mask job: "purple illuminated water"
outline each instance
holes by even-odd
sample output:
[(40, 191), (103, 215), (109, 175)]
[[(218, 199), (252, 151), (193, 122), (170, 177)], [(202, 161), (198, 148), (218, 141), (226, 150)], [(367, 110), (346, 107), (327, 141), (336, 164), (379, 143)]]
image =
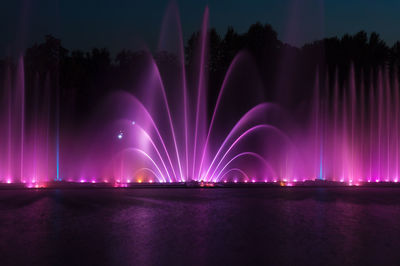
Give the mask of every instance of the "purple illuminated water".
[(318, 84), (317, 78), (316, 83), (314, 107), (315, 113), (314, 119), (315, 141), (313, 146), (315, 151), (314, 160), (316, 177), (318, 178), (357, 184), (361, 182), (399, 182), (399, 172), (399, 91), (398, 77), (387, 69), (381, 69), (376, 73), (367, 78), (371, 80), (370, 88), (364, 88), (365, 76), (361, 73), (356, 73), (351, 65), (348, 83), (339, 88), (337, 76), (330, 96), (327, 89)]
[(21, 57), (16, 68), (17, 69), (8, 69), (2, 91), (3, 95), (0, 110), (0, 119), (2, 127), (0, 133), (0, 181), (6, 183), (24, 183), (28, 186), (36, 186), (41, 182), (47, 182), (57, 177), (56, 148), (54, 134), (50, 124), (50, 94), (49, 81), (46, 79), (44, 87), (35, 86), (35, 90), (34, 94), (30, 95), (33, 104), (30, 108), (29, 114), (26, 110), (26, 101), (24, 63)]
[[(329, 180), (355, 185), (365, 182), (399, 182), (399, 92), (398, 77), (385, 68), (367, 76), (350, 68), (347, 83), (339, 84), (338, 76), (331, 82), (317, 71), (314, 89), (314, 96), (307, 119), (301, 124), (287, 126), (288, 116), (286, 111), (276, 103), (263, 102), (262, 92), (269, 88), (264, 88), (252, 56), (245, 51), (238, 53), (230, 64), (214, 102), (210, 101), (208, 83), (208, 23), (209, 11), (205, 11), (192, 66), (186, 66), (182, 33), (177, 9), (172, 5), (165, 16), (158, 50), (175, 54), (177, 60), (166, 65), (162, 58), (154, 58), (149, 51), (144, 63), (140, 80), (133, 85), (135, 93), (125, 90), (114, 93), (108, 97), (98, 115), (85, 129), (78, 132), (61, 132), (57, 120), (58, 114), (50, 114), (51, 92), (49, 85), (35, 88), (35, 93), (29, 96), (34, 98), (27, 114), (25, 86), (24, 63), (21, 58), (16, 69), (8, 70), (3, 88), (3, 102), (1, 106), (0, 156), (0, 181), (4, 183), (24, 183), (31, 188), (53, 180), (86, 183), (102, 182), (122, 186), (131, 183), (170, 183), (195, 181), (232, 183), (272, 183), (282, 181), (289, 185), (315, 179)], [(364, 84), (367, 79), (371, 81), (371, 88), (365, 88)]]
[(227, 265), (397, 265), (400, 257), (397, 251), (400, 241), (399, 221), (400, 217), (400, 194), (398, 188), (275, 188), (252, 188), (235, 189), (150, 189), (122, 190), (118, 189), (4, 190), (0, 194), (0, 235), (1, 265)]

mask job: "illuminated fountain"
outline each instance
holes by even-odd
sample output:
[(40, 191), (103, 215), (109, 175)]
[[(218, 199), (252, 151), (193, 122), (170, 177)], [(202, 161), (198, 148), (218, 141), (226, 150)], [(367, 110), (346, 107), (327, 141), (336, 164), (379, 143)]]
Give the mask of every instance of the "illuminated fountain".
[[(22, 183), (29, 187), (42, 187), (44, 182), (48, 182), (57, 177), (57, 153), (56, 149), (55, 136), (51, 127), (50, 104), (50, 90), (48, 76), (44, 84), (44, 88), (39, 88), (38, 77), (36, 77), (35, 85), (32, 91), (26, 92), (25, 85), (24, 63), (21, 57), (16, 67), (7, 69), (2, 92), (1, 116), (0, 120), (2, 125), (0, 135), (0, 181), (6, 183)], [(27, 97), (31, 100), (28, 105), (26, 101)], [(29, 108), (29, 112), (26, 111), (27, 105)]]
[[(161, 58), (153, 58), (149, 52), (145, 56), (142, 78), (135, 86), (136, 94), (123, 91), (113, 94), (103, 106), (102, 110), (112, 110), (112, 118), (103, 120), (105, 128), (95, 124), (101, 133), (97, 139), (92, 138), (93, 150), (87, 154), (88, 162), (83, 164), (81, 173), (72, 175), (85, 176), (84, 180), (89, 180), (91, 176), (120, 184), (127, 184), (133, 182), (158, 182), (165, 183), (188, 182), (273, 182), (289, 175), (295, 177), (290, 168), (294, 157), (300, 160), (290, 139), (273, 121), (284, 116), (279, 107), (273, 104), (262, 102), (262, 84), (251, 56), (244, 51), (236, 55), (225, 75), (214, 104), (210, 100), (208, 93), (208, 8), (204, 14), (202, 29), (197, 38), (197, 48), (194, 52), (194, 65), (185, 66), (184, 50), (178, 13), (176, 7), (171, 7), (164, 21), (160, 42)], [(175, 38), (171, 38), (170, 32), (175, 32)], [(95, 166), (88, 169), (88, 165)]]
[(208, 9), (205, 10), (201, 31), (197, 35), (196, 49), (186, 56), (192, 56), (191, 65), (186, 60), (178, 10), (172, 5), (169, 9), (163, 23), (158, 52), (155, 57), (149, 52), (143, 53), (140, 76), (131, 87), (114, 93), (107, 98), (93, 119), (84, 130), (59, 130), (58, 89), (51, 93), (48, 76), (42, 86), (36, 86), (29, 94), (29, 106), (26, 101), (24, 66), (23, 59), (19, 60), (17, 67), (8, 69), (2, 92), (0, 144), (0, 183), (22, 183), (29, 187), (40, 187), (54, 180), (89, 184), (100, 183), (123, 187), (133, 184), (170, 183), (184, 183), (212, 187), (214, 183), (227, 184), (243, 184), (264, 183), (288, 186), (306, 184), (315, 180), (333, 181), (337, 184), (356, 185), (371, 182), (399, 182), (399, 89), (397, 75), (385, 68), (365, 74), (350, 67), (347, 84), (339, 84), (338, 76), (316, 74), (314, 95), (308, 117), (302, 124), (289, 123), (291, 115), (277, 104), (264, 102), (263, 92), (270, 88), (265, 88), (252, 56), (244, 50), (235, 56), (223, 78), (219, 89), (211, 95), (208, 86), (209, 59)]
[(317, 79), (314, 102), (314, 132), (315, 140), (313, 146), (315, 150), (314, 154), (317, 178), (337, 181), (355, 185), (365, 182), (390, 182), (397, 183), (399, 176), (399, 88), (397, 72), (384, 68), (372, 71), (367, 75), (360, 71), (356, 73), (352, 65), (349, 72), (349, 81), (339, 88), (337, 74), (332, 86), (322, 86)]
[[(352, 65), (349, 70), (347, 82), (339, 86), (338, 75), (322, 75), (317, 71), (309, 115), (303, 124), (288, 125), (286, 112), (276, 104), (263, 102), (261, 92), (265, 90), (251, 56), (244, 51), (237, 54), (228, 68), (214, 101), (208, 97), (208, 32), (207, 28), (208, 10), (204, 14), (202, 29), (198, 36), (198, 45), (194, 55), (195, 66), (185, 66), (183, 43), (177, 8), (169, 8), (161, 35), (160, 50), (165, 51), (170, 47), (177, 56), (165, 66), (163, 61), (155, 59), (148, 52), (142, 81), (138, 82), (139, 92), (137, 97), (125, 91), (117, 93), (110, 98), (106, 110), (118, 104), (116, 117), (95, 146), (107, 142), (111, 135), (115, 139), (106, 151), (95, 149), (97, 160), (90, 164), (105, 166), (99, 173), (97, 168), (89, 176), (109, 176), (108, 180), (113, 180), (124, 185), (131, 182), (188, 182), (193, 181), (215, 183), (276, 183), (290, 186), (310, 181), (332, 181), (336, 184), (357, 185), (374, 182), (398, 182), (399, 164), (399, 90), (397, 75), (385, 69), (365, 73), (361, 70), (357, 73)], [(170, 24), (175, 25), (176, 41), (167, 43), (165, 36), (171, 36), (167, 29)]]
[[(45, 183), (57, 177), (57, 164), (56, 145), (53, 131), (51, 127), (50, 114), (50, 93), (48, 80), (44, 81), (45, 86), (40, 88), (37, 84), (28, 95), (25, 86), (24, 64), (21, 57), (16, 67), (7, 69), (1, 97), (2, 101), (0, 108), (1, 112), (0, 122), (2, 126), (0, 134), (0, 181), (6, 183), (23, 183), (30, 187), (40, 187)], [(29, 107), (29, 112), (26, 111), (27, 103), (24, 101), (28, 98), (31, 99)]]

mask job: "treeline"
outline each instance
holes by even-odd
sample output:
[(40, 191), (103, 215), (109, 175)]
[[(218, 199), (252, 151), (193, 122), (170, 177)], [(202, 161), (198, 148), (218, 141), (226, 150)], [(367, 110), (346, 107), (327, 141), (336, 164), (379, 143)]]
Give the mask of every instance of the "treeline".
[[(277, 32), (268, 24), (257, 23), (250, 26), (247, 32), (240, 34), (231, 27), (222, 35), (218, 34), (215, 29), (209, 29), (209, 55), (207, 68), (209, 73), (210, 102), (214, 100), (227, 70), (234, 57), (242, 50), (246, 50), (253, 59), (264, 85), (266, 100), (277, 101), (289, 107), (294, 108), (299, 104), (304, 104), (311, 98), (316, 69), (321, 73), (334, 77), (337, 73), (341, 83), (346, 82), (349, 66), (353, 64), (357, 73), (362, 73), (366, 76), (383, 68), (399, 69), (400, 59), (400, 41), (390, 47), (382, 40), (377, 33), (368, 34), (363, 31), (353, 35), (346, 35), (339, 37), (328, 38), (307, 44), (300, 48), (286, 44), (279, 40)], [(135, 80), (139, 78), (148, 55), (145, 51), (122, 50), (114, 58), (106, 48), (95, 48), (89, 51), (74, 50), (70, 51), (63, 47), (60, 39), (47, 34), (43, 43), (35, 44), (26, 50), (24, 56), (27, 95), (35, 93), (35, 84), (49, 82), (53, 90), (58, 90), (58, 96), (61, 100), (61, 112), (66, 113), (79, 120), (91, 111), (93, 107), (112, 90), (123, 89), (132, 89)], [(194, 65), (196, 46), (199, 36), (198, 32), (192, 34), (185, 46), (185, 61), (186, 67), (189, 71)], [(154, 55), (155, 60), (161, 65), (176, 65), (178, 61), (177, 55), (166, 52), (160, 52)], [(6, 69), (15, 67), (17, 61), (7, 58), (0, 61), (0, 69), (2, 78), (6, 75)]]

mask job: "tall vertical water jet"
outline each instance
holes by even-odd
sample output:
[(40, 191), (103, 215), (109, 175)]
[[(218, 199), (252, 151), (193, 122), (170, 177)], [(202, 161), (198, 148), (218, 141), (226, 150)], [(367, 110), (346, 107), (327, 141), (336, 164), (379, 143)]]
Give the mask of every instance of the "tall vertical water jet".
[[(263, 93), (272, 88), (266, 88), (263, 73), (259, 73), (259, 60), (246, 50), (237, 53), (223, 71), (217, 72), (209, 59), (213, 51), (210, 45), (211, 33), (208, 27), (209, 10), (205, 9), (200, 29), (194, 36), (186, 55), (177, 5), (171, 5), (163, 23), (158, 51), (153, 54), (147, 50), (141, 53), (139, 70), (135, 82), (108, 96), (100, 107), (100, 111), (81, 129), (63, 127), (62, 98), (58, 68), (48, 74), (37, 72), (27, 83), (24, 78), (36, 71), (25, 67), (22, 56), (14, 66), (10, 65), (5, 73), (2, 93), (0, 143), (0, 180), (7, 183), (24, 182), (30, 185), (51, 180), (82, 182), (105, 182), (120, 186), (133, 182), (241, 182), (279, 182), (291, 184), (300, 180), (339, 181), (354, 185), (364, 182), (398, 181), (399, 163), (399, 90), (397, 70), (384, 67), (367, 71), (354, 64), (333, 71), (322, 64), (314, 73), (313, 83), (306, 92), (312, 94), (304, 103), (303, 113), (299, 114), (276, 103), (266, 103)], [(295, 68), (281, 73), (274, 81), (281, 92), (291, 89), (289, 83)], [(280, 93), (280, 102), (293, 102), (290, 94)], [(281, 68), (292, 58), (287, 54)]]

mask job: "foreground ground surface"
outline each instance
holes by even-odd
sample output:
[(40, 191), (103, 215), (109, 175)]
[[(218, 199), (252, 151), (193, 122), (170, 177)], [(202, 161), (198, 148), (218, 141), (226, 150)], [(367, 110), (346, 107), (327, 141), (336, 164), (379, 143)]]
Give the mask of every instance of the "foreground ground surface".
[(288, 265), (394, 265), (400, 262), (400, 188), (245, 188), (239, 189), (108, 189), (0, 190), (0, 265), (213, 265), (242, 265), (259, 264)]

